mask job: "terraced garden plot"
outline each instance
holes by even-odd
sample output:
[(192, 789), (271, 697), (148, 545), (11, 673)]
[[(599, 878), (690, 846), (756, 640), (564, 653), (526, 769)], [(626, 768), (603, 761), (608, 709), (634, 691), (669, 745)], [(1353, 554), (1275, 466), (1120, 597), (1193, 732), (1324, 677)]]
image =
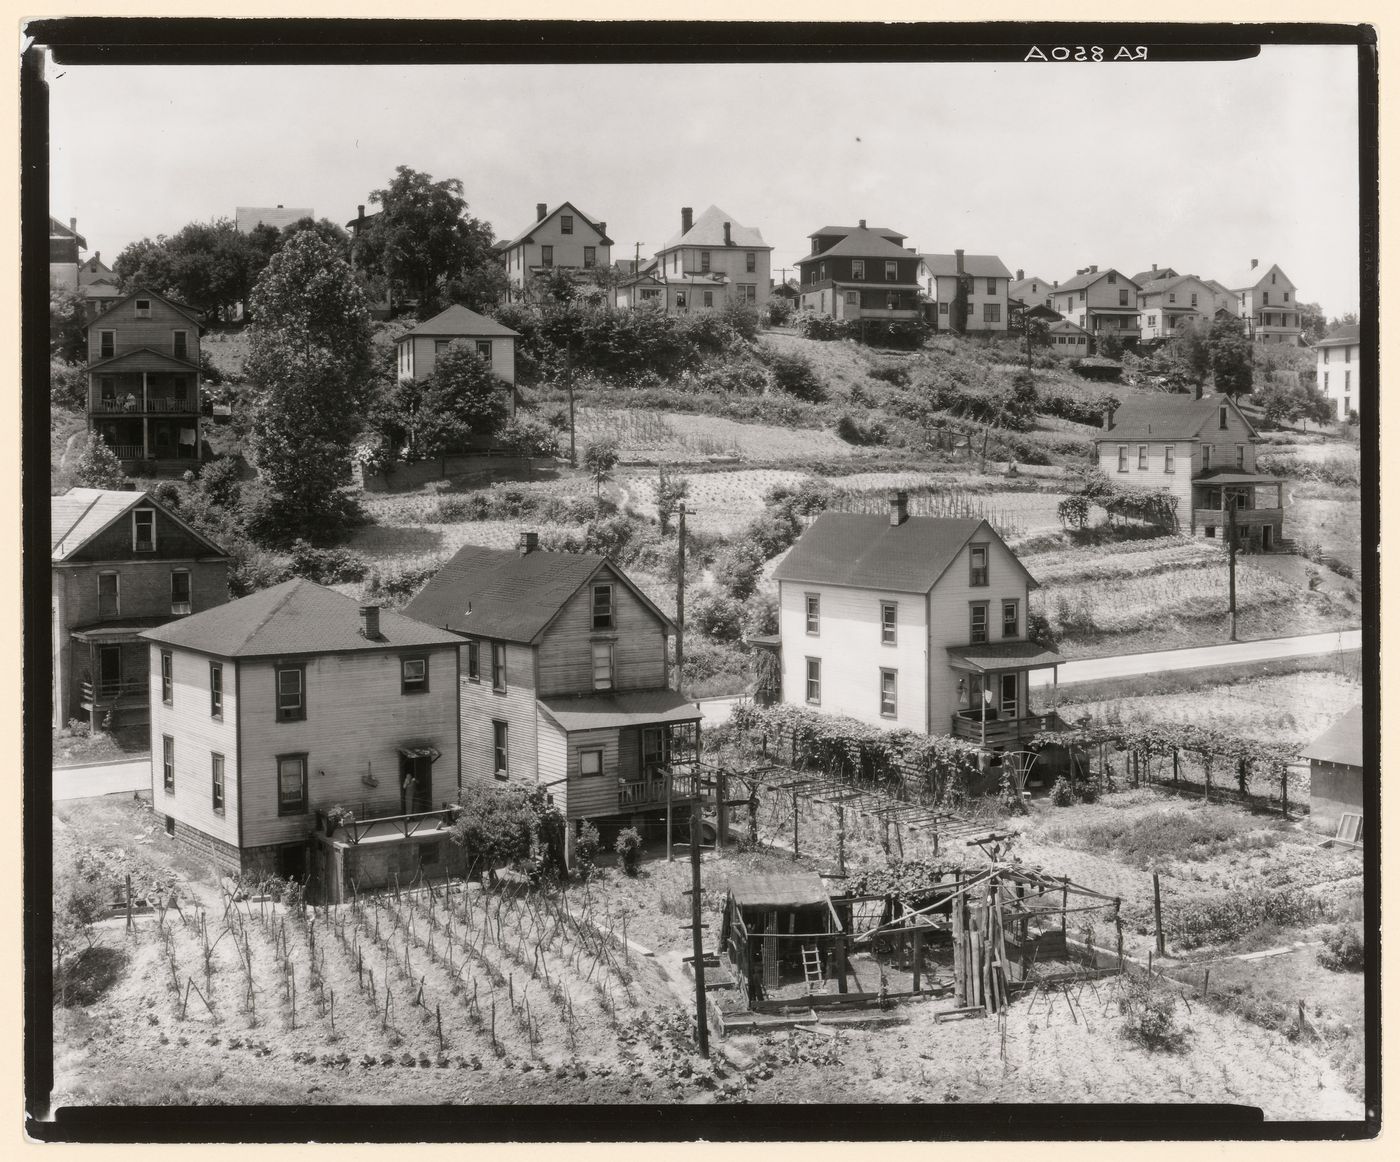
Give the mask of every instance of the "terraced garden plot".
[(580, 447), (590, 441), (605, 438), (616, 439), (624, 460), (682, 461), (695, 458), (720, 457), (769, 461), (787, 459), (802, 460), (846, 458), (861, 454), (859, 450), (827, 430), (746, 423), (719, 416), (686, 413), (586, 407), (578, 409), (576, 420), (577, 437)]

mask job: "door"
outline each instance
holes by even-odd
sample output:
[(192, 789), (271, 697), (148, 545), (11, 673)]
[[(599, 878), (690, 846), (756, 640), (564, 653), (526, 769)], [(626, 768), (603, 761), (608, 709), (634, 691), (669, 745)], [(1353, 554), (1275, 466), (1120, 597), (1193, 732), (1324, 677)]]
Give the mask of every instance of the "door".
[(107, 645), (99, 647), (99, 662), (98, 684), (100, 695), (105, 698), (116, 697), (120, 691), (122, 679), (121, 646)]
[(431, 778), (431, 758), (426, 755), (406, 755), (401, 755), (401, 806), (403, 814), (410, 814), (430, 810), (432, 801)]
[(1269, 525), (1261, 526), (1262, 549), (1267, 552), (1272, 550), (1273, 544), (1273, 528)]
[(1000, 711), (1002, 717), (1014, 719), (1019, 717), (1019, 687), (1018, 674), (1013, 672), (1000, 675)]
[(119, 589), (118, 574), (113, 572), (99, 574), (99, 618), (103, 620), (119, 617)]

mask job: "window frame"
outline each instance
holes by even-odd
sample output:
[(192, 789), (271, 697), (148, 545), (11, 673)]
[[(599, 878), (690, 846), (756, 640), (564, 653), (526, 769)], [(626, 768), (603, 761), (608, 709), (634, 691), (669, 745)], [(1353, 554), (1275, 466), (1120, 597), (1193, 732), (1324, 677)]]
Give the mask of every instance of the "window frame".
[(1211, 466), (1212, 452), (1212, 445), (1208, 444), (1202, 444), (1202, 471), (1209, 470)]
[(806, 704), (817, 706), (821, 705), (821, 658), (808, 656), (805, 659), (805, 673), (804, 694)]
[(898, 282), (898, 267), (897, 260), (885, 260), (885, 281), (890, 282)]
[(710, 290), (706, 290), (702, 292), (702, 306), (706, 308), (713, 308), (714, 304), (713, 299), (714, 292)]
[(756, 273), (756, 251), (747, 251), (745, 259), (745, 273)]
[(114, 358), (116, 329), (102, 329), (97, 332), (98, 344), (98, 359)]
[[(613, 591), (614, 587), (612, 582), (600, 582), (592, 585), (591, 602), (591, 628), (596, 631), (616, 629), (616, 615)], [(605, 611), (600, 613), (600, 595), (606, 598)]]
[(893, 647), (898, 645), (898, 605), (897, 601), (880, 600), (880, 644)]
[(1148, 447), (1145, 443), (1137, 445), (1137, 470), (1144, 471), (1148, 469)]
[(898, 717), (897, 670), (889, 667), (881, 667), (879, 673), (879, 711), (880, 717), (893, 719)]
[(467, 642), (467, 678), (469, 682), (480, 683), (481, 679), (480, 662), (480, 641), (470, 638)]
[(163, 786), (165, 793), (174, 794), (175, 790), (175, 741), (172, 735), (162, 735), (162, 752)]
[[(132, 537), (133, 553), (156, 553), (157, 545), (156, 514), (154, 508), (137, 508), (132, 511)], [(149, 542), (144, 542), (139, 539), (139, 527), (144, 522), (141, 518), (148, 518), (150, 537)]]
[(703, 250), (699, 252), (700, 258), (700, 273), (711, 273), (711, 252), (708, 250)]
[(139, 318), (150, 318), (152, 314), (152, 300), (149, 298), (137, 298), (133, 300), (134, 317)]
[[(120, 617), (121, 599), (120, 573), (116, 570), (104, 570), (98, 573), (98, 612), (99, 618)], [(109, 579), (112, 583), (112, 608), (110, 613), (106, 612), (103, 605), (106, 595), (103, 591), (103, 583)]]
[[(989, 640), (989, 601), (983, 600), (969, 602), (969, 644), (987, 644)], [(979, 620), (980, 622), (980, 637), (979, 634)]]
[(491, 340), (481, 340), (479, 339), (474, 341), (476, 355), (488, 364), (492, 363), (493, 355), (493, 345)]
[(506, 693), (508, 688), (507, 657), (505, 643), (500, 641), (491, 641), (491, 679), (493, 693)]
[(1246, 444), (1236, 444), (1236, 468), (1242, 470), (1245, 468), (1245, 454)]
[[(609, 640), (595, 640), (590, 643), (591, 675), (592, 687), (596, 692), (615, 689), (614, 655), (613, 642)], [(604, 679), (600, 684), (600, 657), (606, 660), (606, 671)]]
[(508, 720), (492, 719), (493, 734), (492, 743), (493, 772), (495, 778), (504, 780), (509, 778), (509, 763), (510, 753), (509, 724)]
[(865, 280), (865, 263), (863, 259), (851, 259), (851, 276), (853, 280)]
[[(601, 747), (588, 747), (579, 749), (579, 778), (589, 778), (600, 777), (604, 774), (605, 748)], [(585, 760), (596, 758), (597, 770), (587, 770)]]
[(1002, 598), (1002, 639), (1020, 639), (1020, 600), (1015, 598)]
[(1175, 474), (1175, 459), (1176, 449), (1174, 445), (1164, 445), (1164, 463), (1163, 472)]
[(541, 244), (541, 266), (551, 270), (554, 266), (554, 249), (553, 245)]
[(572, 214), (560, 214), (560, 231), (561, 235), (572, 235), (574, 232), (574, 219)]
[(161, 691), (162, 703), (166, 706), (173, 706), (173, 652), (168, 649), (160, 650), (161, 684)]
[(436, 339), (434, 342), (434, 353), (435, 357), (440, 356), (447, 353), (451, 345), (452, 340), (442, 339)]
[(588, 269), (595, 268), (597, 264), (597, 259), (596, 254), (597, 250), (597, 246), (585, 246), (583, 249), (583, 262), (584, 268)]
[(210, 717), (221, 722), (224, 716), (223, 703), (223, 662), (211, 660), (209, 664), (210, 686)]
[[(192, 613), (192, 574), (189, 568), (177, 568), (171, 570), (170, 576), (171, 592), (171, 616), (183, 616)], [(184, 578), (185, 601), (178, 601), (176, 584), (178, 578)]]
[[(282, 753), (275, 756), (276, 768), (276, 789), (278, 813), (279, 817), (302, 815), (307, 813), (309, 796), (308, 777), (309, 772), (308, 751)], [(283, 774), (283, 763), (296, 762), (300, 767), (300, 782), (299, 795), (296, 800), (289, 800), (286, 795)]]
[(1221, 405), (1218, 410), (1218, 430), (1228, 430), (1228, 405)]
[[(430, 692), (429, 675), (430, 671), (429, 656), (425, 653), (400, 655), (400, 686), (402, 695), (426, 694)], [(409, 666), (422, 665), (422, 673), (420, 678), (409, 678)]]
[(1117, 471), (1121, 473), (1126, 473), (1128, 469), (1127, 461), (1128, 449), (1126, 445), (1117, 445)]
[(1000, 303), (983, 303), (983, 323), (1001, 323), (1001, 307)]
[[(307, 714), (306, 663), (278, 663), (274, 665), (274, 715), (279, 723), (285, 722), (306, 721)], [(295, 708), (290, 712), (284, 705), (283, 675), (295, 672), (298, 676), (297, 695), (298, 700)]]
[(820, 636), (820, 624), (821, 620), (820, 599), (820, 593), (804, 592), (804, 605), (805, 631), (808, 636)]
[(174, 329), (172, 333), (172, 354), (176, 357), (188, 361), (188, 329)]
[(218, 752), (211, 752), (211, 808), (215, 814), (223, 816), (226, 812), (226, 781), (225, 756)]
[[(990, 583), (990, 542), (977, 542), (969, 545), (969, 586), (976, 588), (988, 587)], [(979, 552), (983, 560), (979, 568), (977, 562)]]

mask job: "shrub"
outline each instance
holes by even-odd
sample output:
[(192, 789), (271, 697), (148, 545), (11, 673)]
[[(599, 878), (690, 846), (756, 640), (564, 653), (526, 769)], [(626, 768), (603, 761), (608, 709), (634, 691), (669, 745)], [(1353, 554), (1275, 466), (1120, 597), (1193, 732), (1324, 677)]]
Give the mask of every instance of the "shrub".
[(794, 309), (791, 303), (781, 298), (770, 298), (767, 308), (768, 324), (775, 327), (784, 325), (790, 321), (794, 313)]
[(121, 489), (125, 485), (126, 477), (119, 458), (98, 432), (92, 432), (88, 436), (76, 461), (74, 471), (76, 484), (81, 487), (101, 489)]
[(312, 546), (304, 540), (299, 539), (292, 544), (289, 568), (291, 573), (323, 585), (332, 585), (347, 582), (363, 581), (369, 568), (364, 559), (344, 548), (319, 549)]
[(885, 422), (877, 417), (858, 420), (849, 413), (843, 413), (839, 418), (836, 425), (836, 434), (846, 442), (856, 445), (880, 445), (886, 443), (889, 437), (889, 430)]
[(801, 522), (790, 510), (773, 508), (754, 520), (747, 528), (745, 536), (760, 549), (766, 559), (770, 559), (789, 548), (802, 532)]
[(753, 597), (748, 603), (745, 612), (743, 629), (745, 637), (776, 634), (779, 628), (777, 596), (770, 593)]
[(713, 568), (716, 581), (733, 598), (739, 601), (745, 601), (756, 591), (765, 561), (761, 549), (751, 541), (740, 541), (730, 546), (721, 553)]
[(1102, 381), (1119, 381), (1123, 365), (1113, 360), (1096, 356), (1091, 356), (1071, 363), (1071, 369), (1077, 374), (1086, 379)]
[(697, 595), (691, 606), (689, 621), (691, 627), (699, 634), (709, 639), (722, 642), (738, 641), (742, 631), (743, 605), (732, 597), (710, 591), (704, 591)]
[(52, 358), (50, 362), (50, 395), (52, 407), (72, 410), (83, 410), (86, 405), (88, 389), (88, 377), (82, 365), (69, 363), (62, 359)]
[(1057, 807), (1070, 807), (1074, 801), (1069, 783), (1064, 776), (1059, 776), (1051, 787), (1050, 797), (1052, 804)]
[(600, 836), (598, 828), (587, 819), (582, 819), (579, 824), (575, 848), (576, 861), (580, 878), (585, 880), (589, 879), (595, 869), (597, 856), (600, 849)]
[(1352, 924), (1335, 925), (1323, 934), (1323, 948), (1317, 954), (1319, 964), (1333, 971), (1361, 971), (1364, 967), (1365, 957), (1364, 940), (1359, 926)]
[(775, 352), (769, 355), (767, 361), (774, 385), (788, 394), (807, 402), (820, 403), (827, 397), (826, 389), (809, 359), (798, 353)]
[(390, 565), (383, 568), (376, 567), (371, 569), (363, 594), (365, 599), (382, 603), (394, 608), (406, 603), (432, 578), (441, 567), (442, 561), (433, 561), (422, 565)]
[(522, 788), (508, 784), (489, 787), (468, 786), (459, 793), (459, 802), (464, 809), (456, 816), (451, 828), (451, 840), (465, 849), (468, 859), (474, 864), (479, 863), (486, 872), (489, 883), (495, 885), (497, 868), (529, 858), (534, 843), (538, 819)]
[(1149, 1051), (1179, 1052), (1184, 1049), (1189, 1030), (1178, 1023), (1179, 998), (1167, 987), (1152, 979), (1127, 975), (1120, 979), (1122, 989), (1118, 1001), (1119, 1012), (1123, 1015), (1121, 1035)]
[(811, 340), (830, 341), (848, 337), (849, 329), (845, 324), (830, 317), (813, 311), (804, 311), (799, 316), (797, 326), (802, 335)]
[(619, 832), (614, 845), (614, 850), (621, 859), (624, 871), (629, 875), (635, 875), (639, 867), (642, 851), (642, 839), (636, 828), (628, 827)]
[(737, 302), (730, 302), (719, 314), (720, 320), (734, 333), (747, 340), (756, 339), (759, 329), (759, 317), (756, 308)]
[(910, 374), (907, 367), (899, 363), (881, 364), (874, 367), (868, 372), (871, 378), (898, 386), (907, 386), (910, 381)]

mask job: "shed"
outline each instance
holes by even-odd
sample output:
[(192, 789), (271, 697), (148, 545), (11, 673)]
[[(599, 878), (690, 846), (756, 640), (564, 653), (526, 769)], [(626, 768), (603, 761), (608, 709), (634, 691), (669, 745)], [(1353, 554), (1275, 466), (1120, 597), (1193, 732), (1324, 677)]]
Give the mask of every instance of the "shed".
[(748, 997), (772, 996), (784, 984), (807, 980), (803, 949), (810, 960), (824, 940), (844, 931), (821, 878), (813, 873), (788, 873), (747, 873), (730, 876), (720, 936), (720, 950), (727, 950), (737, 978), (745, 982)]
[(1364, 811), (1364, 765), (1362, 731), (1362, 709), (1359, 705), (1345, 714), (1303, 749), (1302, 756), (1310, 762), (1310, 817), (1314, 826), (1347, 842), (1359, 842)]

